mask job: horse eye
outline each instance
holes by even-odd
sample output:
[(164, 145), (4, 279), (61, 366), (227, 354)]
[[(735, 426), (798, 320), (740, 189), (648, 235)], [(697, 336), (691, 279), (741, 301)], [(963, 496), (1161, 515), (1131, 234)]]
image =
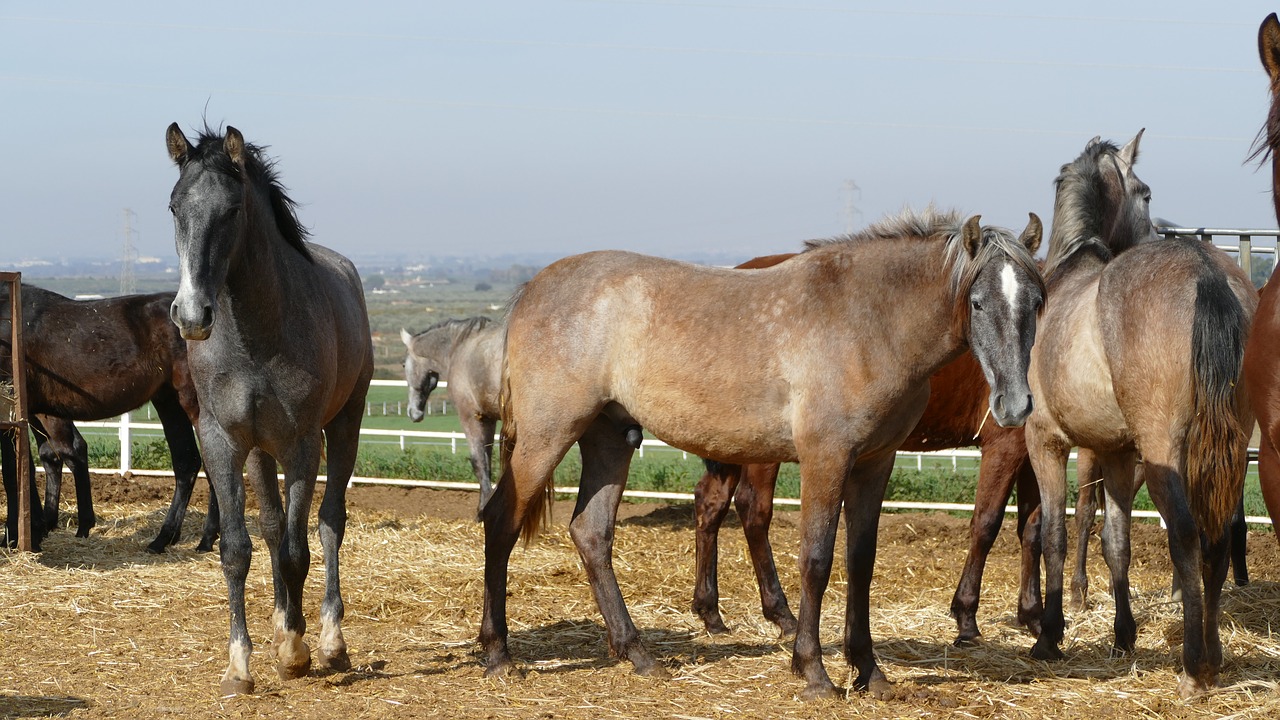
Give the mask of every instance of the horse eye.
[(981, 311), (982, 307), (981, 303), (977, 300), (972, 300), (971, 303), (972, 309), (976, 311)]

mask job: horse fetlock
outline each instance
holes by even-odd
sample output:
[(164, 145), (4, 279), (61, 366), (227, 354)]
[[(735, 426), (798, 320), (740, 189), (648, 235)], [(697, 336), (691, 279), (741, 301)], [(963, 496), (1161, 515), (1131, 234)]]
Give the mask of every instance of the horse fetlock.
[(1030, 653), (1033, 658), (1044, 661), (1056, 661), (1064, 659), (1065, 655), (1059, 647), (1057, 640), (1052, 640), (1048, 633), (1042, 633), (1033, 646)]
[(345, 671), (351, 669), (351, 663), (348, 653), (347, 645), (341, 631), (341, 627), (335, 621), (327, 620), (322, 623), (317, 660), (320, 668), (332, 671)]
[(277, 633), (276, 643), (274, 648), (277, 660), (276, 667), (277, 672), (282, 680), (288, 680), (306, 676), (309, 672), (312, 664), (311, 655), (311, 648), (295, 633)]

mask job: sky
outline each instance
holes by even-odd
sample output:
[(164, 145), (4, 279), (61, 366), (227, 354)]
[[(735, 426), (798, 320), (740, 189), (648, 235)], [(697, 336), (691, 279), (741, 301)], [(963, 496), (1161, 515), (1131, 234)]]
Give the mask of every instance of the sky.
[(1050, 223), (1054, 177), (1096, 134), (1121, 144), (1145, 127), (1137, 173), (1153, 188), (1152, 213), (1186, 226), (1273, 228), (1269, 174), (1246, 160), (1269, 103), (1257, 49), (1257, 27), (1277, 3), (1156, 1), (1074, 3), (782, 0), (468, 0), (464, 2), (133, 2), (0, 0), (0, 268), (26, 258), (118, 257), (123, 251), (126, 208), (133, 242), (142, 255), (174, 257), (168, 197), (177, 174), (164, 149), (164, 130), (174, 120), (191, 135), (204, 125), (237, 127), (250, 142), (266, 145), (316, 241), (352, 256), (495, 256), (513, 253), (569, 254), (608, 247), (674, 257), (710, 252), (742, 257), (796, 250), (804, 240), (845, 233), (909, 206), (955, 208), (1019, 230), (1032, 210)]

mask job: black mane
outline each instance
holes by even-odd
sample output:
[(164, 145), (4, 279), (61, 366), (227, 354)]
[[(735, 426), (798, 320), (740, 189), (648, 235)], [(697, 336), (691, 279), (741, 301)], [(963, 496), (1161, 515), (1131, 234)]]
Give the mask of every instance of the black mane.
[[(307, 259), (315, 262), (307, 245), (310, 231), (301, 224), (297, 215), (297, 204), (288, 194), (279, 177), (275, 160), (268, 158), (265, 153), (267, 147), (245, 142), (245, 169), (249, 183), (262, 187), (267, 194), (277, 229), (286, 241)], [(198, 162), (208, 169), (229, 177), (240, 179), (242, 173), (225, 150), (225, 137), (222, 131), (215, 130), (205, 125), (187, 158), (188, 162)]]

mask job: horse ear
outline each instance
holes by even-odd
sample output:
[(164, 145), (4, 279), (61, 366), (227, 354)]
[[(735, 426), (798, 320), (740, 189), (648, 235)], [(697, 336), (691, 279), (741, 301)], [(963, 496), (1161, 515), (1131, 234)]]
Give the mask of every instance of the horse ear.
[(1260, 27), (1258, 41), (1261, 61), (1273, 84), (1280, 82), (1280, 22), (1277, 18), (1277, 14), (1273, 12), (1266, 17)]
[(407, 348), (411, 348), (412, 339), (412, 335), (402, 328), (400, 331), (400, 337), (403, 343)]
[(981, 246), (982, 238), (982, 231), (980, 223), (981, 215), (972, 215), (965, 223), (962, 229), (962, 241), (967, 252), (970, 257), (975, 257)]
[(231, 126), (227, 126), (224, 142), (224, 148), (230, 158), (235, 165), (242, 170), (245, 166), (245, 143), (242, 134), (235, 128)]
[(1135, 137), (1121, 149), (1119, 154), (1130, 172), (1138, 157), (1138, 152), (1140, 141), (1145, 131), (1145, 128), (1139, 130)]
[(179, 124), (174, 122), (167, 128), (166, 135), (166, 142), (169, 155), (174, 162), (179, 165), (183, 164), (191, 151), (192, 147), (181, 130)]
[(1041, 243), (1043, 230), (1041, 221), (1035, 213), (1031, 212), (1029, 215), (1029, 220), (1028, 224), (1019, 238), (1020, 243), (1024, 245), (1033, 256), (1039, 248)]
[(1098, 144), (1101, 140), (1101, 135), (1096, 135), (1086, 143), (1085, 150), (1088, 150)]

